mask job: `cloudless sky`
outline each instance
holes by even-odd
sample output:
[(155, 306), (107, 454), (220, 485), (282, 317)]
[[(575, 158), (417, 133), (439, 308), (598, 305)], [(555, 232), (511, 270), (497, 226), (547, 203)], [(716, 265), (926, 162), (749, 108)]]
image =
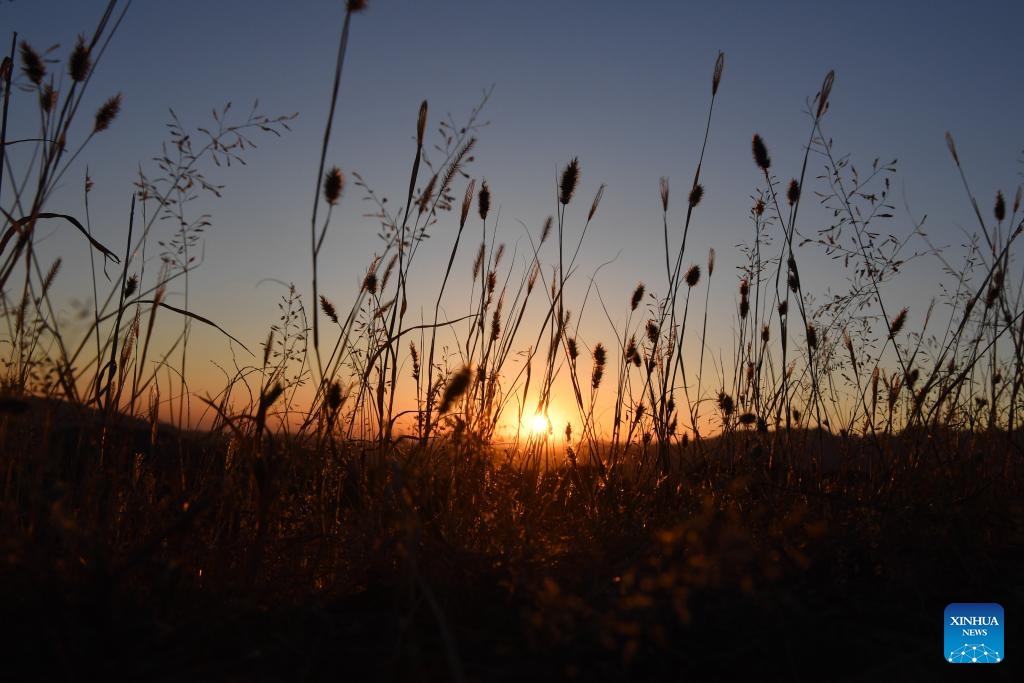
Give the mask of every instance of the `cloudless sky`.
[[(701, 143), (715, 55), (724, 50), (727, 59), (702, 175), (706, 195), (693, 220), (687, 260), (704, 265), (710, 246), (718, 252), (710, 325), (729, 358), (740, 242), (751, 241), (750, 198), (762, 179), (749, 153), (752, 133), (763, 135), (781, 181), (797, 175), (811, 123), (804, 110), (830, 68), (837, 72), (824, 130), (856, 165), (867, 167), (875, 157), (900, 160), (894, 183), (895, 218), (883, 228), (904, 235), (924, 213), (932, 240), (954, 251), (977, 226), (942, 136), (950, 130), (986, 217), (998, 188), (1011, 198), (1021, 178), (1024, 141), (1020, 2), (745, 2), (370, 0), (368, 10), (354, 17), (328, 163), (361, 174), (376, 192), (401, 205), (414, 149), (416, 113), (421, 99), (430, 101), (430, 131), (448, 112), (459, 123), (493, 84), (470, 173), (492, 188), (500, 238), (511, 246), (555, 211), (556, 174), (571, 157), (580, 156), (583, 183), (568, 216), (570, 230), (579, 230), (599, 183), (608, 186), (583, 253), (576, 302), (598, 264), (597, 284), (618, 323), (637, 280), (664, 292), (659, 176), (673, 182), (671, 225), (678, 231)], [(194, 274), (195, 311), (216, 320), (254, 349), (265, 336), (283, 289), (265, 279), (293, 282), (309, 297), (309, 211), (344, 5), (341, 0), (138, 2), (133, 3), (89, 87), (93, 107), (115, 91), (124, 93), (123, 111), (110, 130), (94, 140), (50, 208), (79, 216), (85, 162), (97, 186), (90, 200), (98, 238), (110, 245), (122, 244), (135, 170), (158, 153), (171, 107), (187, 126), (207, 125), (211, 109), (231, 100), (240, 116), (256, 98), (266, 115), (300, 113), (285, 137), (257, 136), (244, 168), (209, 168), (209, 179), (227, 186), (223, 198), (195, 206), (213, 216), (203, 267)], [(380, 240), (352, 178), (324, 246), (321, 290), (345, 309)], [(0, 26), (7, 41), (12, 30), (40, 49), (61, 43), (54, 55), (64, 61), (78, 32), (90, 33), (105, 4), (100, 0), (16, 0), (0, 3)], [(889, 294), (922, 315), (941, 275), (934, 259), (912, 269)], [(442, 216), (420, 266), (423, 291), (435, 290), (458, 217)], [(809, 277), (841, 287), (843, 275), (824, 255), (798, 255)], [(23, 93), (13, 101), (11, 138), (31, 136), (35, 104)], [(583, 322), (589, 343), (614, 335), (599, 306), (588, 307)], [(202, 366), (227, 357), (223, 340), (198, 330)], [(49, 238), (55, 253), (85, 257), (85, 247), (62, 233)], [(85, 272), (71, 264), (61, 277), (69, 298), (83, 291)], [(806, 235), (825, 225), (828, 214), (808, 211), (799, 227)], [(468, 274), (474, 247), (465, 247), (458, 267)], [(823, 162), (812, 156), (809, 178), (819, 175)]]

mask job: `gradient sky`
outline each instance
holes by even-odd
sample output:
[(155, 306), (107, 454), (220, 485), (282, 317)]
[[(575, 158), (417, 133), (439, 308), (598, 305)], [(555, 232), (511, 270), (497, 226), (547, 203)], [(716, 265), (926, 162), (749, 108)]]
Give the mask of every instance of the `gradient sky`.
[[(678, 229), (701, 141), (716, 53), (724, 50), (726, 63), (702, 175), (705, 193), (690, 234), (689, 261), (704, 264), (709, 246), (718, 254), (711, 333), (731, 344), (739, 243), (751, 240), (750, 198), (762, 179), (749, 154), (752, 133), (763, 135), (782, 181), (798, 174), (811, 121), (804, 111), (829, 68), (837, 74), (824, 126), (839, 152), (866, 168), (875, 157), (900, 159), (893, 194), (897, 210), (887, 229), (902, 235), (925, 213), (932, 241), (955, 249), (977, 227), (942, 135), (952, 131), (971, 184), (987, 217), (997, 188), (1011, 197), (1024, 172), (1020, 36), (1024, 6), (1018, 1), (974, 3), (894, 2), (841, 3), (371, 0), (367, 12), (354, 17), (329, 162), (360, 173), (377, 192), (401, 204), (414, 148), (415, 120), (420, 100), (430, 101), (430, 131), (447, 112), (461, 123), (486, 87), (494, 86), (470, 172), (492, 188), (500, 235), (511, 246), (555, 211), (554, 188), (559, 168), (578, 155), (583, 168), (578, 205), (569, 208), (569, 230), (578, 229), (600, 182), (608, 186), (584, 251), (578, 293), (597, 265), (609, 261), (596, 280), (613, 313), (624, 316), (629, 294), (638, 280), (663, 292), (659, 176), (673, 180), (673, 223)], [(195, 312), (213, 318), (255, 350), (265, 336), (283, 289), (265, 279), (294, 282), (309, 295), (309, 212), (344, 1), (322, 0), (271, 3), (234, 0), (133, 3), (89, 89), (95, 106), (114, 91), (124, 93), (123, 112), (110, 131), (96, 138), (50, 209), (81, 215), (81, 177), (88, 162), (96, 187), (90, 201), (98, 238), (111, 246), (122, 244), (135, 169), (158, 153), (171, 107), (187, 125), (206, 125), (212, 108), (232, 100), (240, 114), (257, 98), (264, 114), (300, 114), (285, 138), (259, 137), (245, 168), (210, 168), (209, 179), (227, 185), (223, 198), (196, 206), (214, 216), (205, 247), (206, 265), (194, 274)], [(350, 184), (324, 246), (321, 290), (344, 308), (380, 241), (357, 188)], [(91, 32), (104, 1), (15, 0), (0, 4), (0, 26), (42, 49), (56, 42), (63, 61), (79, 32)], [(942, 273), (931, 259), (907, 272), (891, 296), (922, 315)], [(427, 261), (444, 259), (458, 219), (443, 216), (420, 266), (426, 292), (441, 276)], [(61, 231), (45, 243), (69, 260), (61, 279), (69, 298), (87, 282), (71, 262), (86, 249)], [(227, 346), (219, 337), (197, 330), (198, 368), (227, 357)], [(11, 138), (31, 135), (33, 106), (27, 95), (13, 102)], [(828, 258), (800, 255), (806, 281), (842, 278)], [(599, 306), (584, 311), (584, 339), (611, 339), (613, 333)], [(811, 233), (827, 216), (807, 213), (800, 228)], [(468, 272), (474, 249), (466, 248), (460, 266)], [(812, 158), (809, 178), (823, 167)]]

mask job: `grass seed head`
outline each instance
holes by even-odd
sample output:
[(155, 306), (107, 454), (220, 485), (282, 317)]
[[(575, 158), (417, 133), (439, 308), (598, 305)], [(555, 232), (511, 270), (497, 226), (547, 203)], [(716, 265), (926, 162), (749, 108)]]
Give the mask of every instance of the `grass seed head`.
[(1001, 191), (998, 191), (996, 195), (994, 210), (994, 214), (997, 222), (1002, 222), (1005, 217), (1005, 209), (1006, 209), (1004, 196)]
[(659, 192), (663, 209), (663, 211), (667, 212), (669, 201), (670, 188), (669, 187), (669, 181), (667, 177), (662, 176), (659, 180)]
[[(137, 274), (133, 274), (126, 281), (124, 289), (124, 298), (128, 299), (138, 290), (139, 278)], [(52, 281), (56, 274), (55, 270), (52, 269), (53, 275), (47, 277), (47, 283)], [(49, 288), (49, 285), (44, 283), (44, 291)], [(55, 265), (59, 266), (60, 262), (59, 258)]]
[(891, 378), (888, 395), (888, 402), (890, 410), (892, 409), (897, 400), (903, 385), (903, 377), (894, 373)]
[(688, 270), (685, 275), (686, 284), (691, 288), (697, 285), (700, 279), (701, 272), (699, 266), (694, 263)]
[(422, 147), (424, 138), (428, 109), (428, 104), (425, 99), (421, 104), (418, 114), (417, 123), (417, 146)]
[(329, 384), (326, 396), (326, 402), (329, 409), (332, 413), (337, 411), (341, 406), (343, 402), (342, 390), (340, 382), (334, 381)]
[(535, 262), (531, 268), (527, 280), (527, 293), (531, 293), (540, 274), (540, 267), (539, 263)]
[(719, 51), (716, 60), (713, 73), (712, 86), (712, 93), (713, 97), (716, 95), (720, 84), (724, 66), (724, 52)]
[(593, 390), (597, 390), (601, 383), (607, 358), (604, 346), (599, 342), (595, 347), (593, 351), (593, 358), (594, 364), (592, 372), (591, 385)]
[(475, 281), (480, 274), (484, 259), (486, 247), (485, 243), (482, 242), (475, 257), (472, 270), (472, 279)]
[(490, 338), (491, 342), (497, 341), (500, 335), (501, 325), (501, 312), (500, 301), (499, 306), (493, 313), (491, 325)]
[(632, 294), (630, 302), (630, 310), (635, 311), (644, 296), (645, 291), (645, 287), (643, 283), (638, 283)]
[(633, 362), (634, 356), (638, 355), (636, 340), (635, 335), (632, 335), (628, 343), (624, 352), (624, 358), (627, 363)]
[(472, 371), (469, 366), (465, 366), (449, 378), (444, 392), (441, 404), (438, 411), (443, 414), (449, 412), (453, 405), (466, 391), (470, 385), (472, 377)]
[(39, 96), (40, 100), (40, 107), (43, 112), (48, 114), (55, 108), (58, 98), (58, 94), (51, 84), (47, 83), (42, 89)]
[(486, 220), (489, 211), (491, 200), (491, 195), (489, 187), (486, 180), (482, 181), (480, 190), (478, 194), (478, 209), (481, 220)]
[(574, 157), (565, 168), (562, 173), (559, 189), (559, 202), (563, 205), (567, 205), (571, 200), (579, 181), (580, 169), (579, 159)]
[(659, 326), (652, 320), (648, 320), (646, 324), (645, 331), (648, 339), (652, 345), (656, 344), (659, 336)]
[(279, 382), (277, 382), (265, 393), (261, 395), (259, 405), (260, 412), (264, 412), (277, 401), (284, 392), (284, 386)]
[(710, 248), (708, 257), (707, 268), (709, 278), (712, 276), (715, 265), (715, 260), (716, 254), (714, 248)]
[(320, 305), (323, 312), (333, 323), (338, 324), (338, 318), (336, 309), (333, 303), (328, 300), (324, 295), (320, 295)]
[(834, 70), (830, 70), (826, 75), (823, 82), (821, 90), (818, 95), (818, 104), (816, 114), (816, 118), (820, 118), (827, 110), (830, 94), (834, 81)]
[(602, 183), (599, 187), (592, 202), (592, 204), (588, 214), (587, 222), (590, 222), (593, 218), (600, 203), (606, 187), (606, 183)]
[(957, 166), (960, 166), (960, 162), (955, 143), (954, 139), (950, 132), (947, 131), (945, 134), (945, 139), (949, 150)]
[(89, 49), (85, 42), (84, 36), (80, 34), (77, 39), (76, 44), (69, 59), (69, 73), (73, 82), (80, 82), (85, 80), (88, 75), (91, 68), (91, 61)]
[(796, 179), (792, 179), (789, 184), (787, 191), (787, 200), (790, 206), (794, 205), (799, 200), (800, 194), (800, 187), (799, 183)]
[(993, 269), (991, 282), (985, 300), (985, 306), (986, 310), (990, 309), (997, 301), (1002, 290), (1004, 282), (1003, 270), (998, 266)]
[(754, 134), (752, 142), (752, 150), (754, 159), (756, 164), (762, 171), (767, 172), (771, 165), (771, 160), (769, 156), (763, 140), (759, 134)]
[(420, 377), (421, 364), (420, 363), (420, 358), (417, 347), (413, 341), (410, 341), (409, 347), (410, 349), (410, 355), (412, 363), (412, 375), (414, 380), (418, 381)]
[(553, 222), (553, 216), (548, 216), (545, 221), (542, 227), (541, 237), (540, 242), (542, 245), (548, 239), (551, 233)]
[(341, 170), (337, 166), (333, 166), (325, 175), (323, 186), (324, 198), (330, 206), (336, 205), (340, 198), (344, 189), (344, 176)]
[(371, 295), (375, 295), (377, 290), (378, 280), (375, 266), (368, 270), (363, 279), (362, 288)]
[(362, 12), (368, 7), (368, 0), (347, 0), (346, 9), (348, 13), (353, 14)]
[(418, 212), (421, 216), (426, 211), (433, 197), (434, 190), (439, 176), (435, 173), (431, 177), (427, 184), (421, 193), (417, 202), (418, 206)]
[(729, 417), (733, 414), (735, 407), (733, 399), (730, 395), (723, 391), (719, 393), (717, 402), (719, 408), (725, 417)]
[(696, 206), (700, 202), (704, 192), (702, 185), (696, 183), (691, 190), (688, 200), (691, 208)]
[(93, 133), (101, 132), (107, 129), (119, 113), (122, 102), (122, 94), (118, 93), (107, 100), (99, 109), (95, 115)]
[(22, 41), (20, 45), (20, 51), (22, 62), (22, 69), (24, 73), (33, 84), (37, 86), (41, 85), (42, 81), (46, 74), (46, 69), (44, 61), (41, 57), (26, 41)]
[(475, 180), (471, 180), (466, 190), (461, 207), (460, 224), (460, 230), (464, 227), (472, 203), (472, 199), (475, 189)]
[(892, 339), (900, 332), (906, 323), (908, 312), (908, 308), (904, 307), (893, 319), (890, 323), (890, 331), (889, 338)]

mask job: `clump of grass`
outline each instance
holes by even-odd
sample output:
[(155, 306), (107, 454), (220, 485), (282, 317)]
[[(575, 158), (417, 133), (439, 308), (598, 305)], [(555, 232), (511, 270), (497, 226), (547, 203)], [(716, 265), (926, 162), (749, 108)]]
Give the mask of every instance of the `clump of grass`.
[[(949, 585), (997, 587), (1007, 577), (1020, 509), (1020, 390), (1024, 383), (1024, 298), (1011, 253), (1022, 230), (1019, 187), (1010, 208), (1001, 190), (964, 265), (949, 301), (946, 328), (936, 333), (932, 306), (921, 319), (881, 296), (904, 262), (905, 239), (874, 243), (871, 231), (893, 211), (886, 197), (895, 165), (874, 163), (866, 179), (835, 153), (822, 127), (835, 77), (830, 71), (808, 110), (813, 128), (801, 172), (782, 189), (762, 137), (754, 135), (751, 154), (765, 185), (752, 199), (753, 244), (738, 278), (733, 367), (718, 362), (719, 389), (703, 375), (715, 251), (696, 264), (685, 243), (704, 195), (700, 154), (680, 229), (670, 226), (669, 181), (658, 182), (665, 244), (665, 289), (649, 281), (621, 294), (609, 315), (613, 344), (585, 339), (589, 289), (579, 302), (570, 291), (606, 188), (599, 184), (588, 207), (574, 202), (584, 180), (576, 157), (554, 179), (556, 212), (523, 249), (503, 240), (490, 184), (469, 176), (479, 106), (465, 127), (443, 122), (437, 163), (427, 155), (428, 105), (420, 104), (406, 201), (392, 213), (354, 170), (347, 174), (376, 207), (383, 243), (348, 298), (319, 292), (317, 267), (333, 208), (342, 200), (347, 176), (325, 163), (351, 16), (368, 3), (348, 0), (317, 176), (312, 225), (312, 312), (299, 288), (288, 285), (258, 357), (226, 378), (222, 393), (201, 399), (214, 418), (212, 431), (187, 432), (188, 324), (217, 325), (189, 308), (189, 278), (208, 217), (191, 214), (185, 185), (220, 191), (202, 172), (202, 160), (239, 159), (251, 128), (286, 130), (290, 117), (228, 120), (231, 107), (218, 110), (206, 146), (177, 118), (156, 176), (140, 176), (121, 255), (94, 240), (89, 222), (90, 180), (84, 181), (85, 220), (44, 210), (72, 158), (50, 143), (100, 62), (104, 41), (120, 19), (111, 2), (92, 39), (78, 38), (66, 65), (71, 92), (53, 89), (50, 63), (22, 41), (21, 70), (43, 115), (42, 189), (3, 185), (28, 212), (5, 211), (0, 257), (7, 352), (0, 403), (0, 596), (32, 640), (25, 649), (42, 678), (60, 661), (75, 675), (109, 674), (101, 641), (119, 644), (118, 676), (151, 676), (154, 632), (209, 670), (227, 656), (206, 646), (211, 633), (230, 651), (251, 651), (262, 676), (308, 653), (313, 671), (339, 662), (313, 645), (326, 639), (340, 642), (347, 676), (378, 677), (386, 659), (394, 676), (486, 677), (499, 662), (515, 675), (562, 671), (567, 675), (666, 678), (689, 652), (729, 663), (715, 624), (788, 623), (864, 600), (851, 612), (875, 614), (913, 589), (937, 601)], [(72, 340), (50, 300), (64, 261), (40, 264), (33, 240), (39, 220), (59, 220), (81, 232), (93, 254), (121, 265), (104, 304), (99, 295), (83, 340)], [(806, 156), (812, 149), (826, 161), (824, 200), (838, 221), (810, 243), (851, 268), (849, 290), (819, 305), (806, 293), (815, 272), (797, 252), (799, 207), (810, 195)], [(421, 245), (435, 225), (458, 221), (432, 311), (415, 321)], [(534, 405), (547, 428), (498, 448), (495, 436), (504, 415), (522, 421)], [(749, 638), (761, 667), (792, 644), (779, 629), (762, 628)], [(163, 217), (181, 227), (162, 247), (160, 271), (146, 270), (150, 233)], [(688, 308), (705, 286), (697, 373), (689, 362)], [(158, 310), (181, 314), (184, 324), (169, 348), (156, 349)], [(563, 430), (547, 414), (553, 397), (568, 386), (577, 408)], [(598, 415), (600, 391), (615, 382), (612, 439), (605, 441)], [(114, 129), (121, 99), (101, 102), (88, 137)], [(720, 52), (714, 64), (705, 145), (725, 63)], [(701, 405), (718, 412), (722, 434), (701, 433)], [(479, 218), (480, 244), (460, 253), (465, 230)], [(961, 156), (949, 135), (948, 146), (974, 207)], [(177, 407), (179, 430), (160, 422), (161, 406)], [(184, 308), (165, 301), (176, 282), (184, 288)], [(14, 70), (10, 62), (4, 75), (5, 113)], [(82, 613), (115, 614), (119, 619), (82, 621)], [(952, 542), (922, 543), (937, 532)]]

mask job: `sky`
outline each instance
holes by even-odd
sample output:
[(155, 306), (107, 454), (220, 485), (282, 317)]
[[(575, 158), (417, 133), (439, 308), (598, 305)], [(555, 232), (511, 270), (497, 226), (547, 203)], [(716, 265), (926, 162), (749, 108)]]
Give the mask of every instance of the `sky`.
[[(969, 182), (987, 216), (997, 189), (1012, 197), (1024, 170), (1020, 36), (1024, 7), (1020, 2), (949, 3), (693, 2), (370, 0), (368, 9), (353, 18), (328, 164), (340, 166), (350, 178), (321, 253), (321, 291), (345, 309), (381, 241), (350, 174), (357, 171), (392, 207), (402, 204), (413, 154), (419, 102), (429, 101), (429, 132), (448, 114), (459, 125), (492, 86), (469, 173), (492, 188), (494, 209), (488, 227), (512, 248), (556, 211), (555, 188), (561, 167), (578, 155), (583, 170), (578, 198), (567, 214), (569, 230), (579, 230), (598, 185), (608, 185), (581, 253), (581, 270), (567, 298), (579, 302), (592, 276), (619, 327), (637, 281), (658, 292), (664, 289), (659, 177), (669, 177), (673, 188), (670, 225), (679, 232), (707, 116), (712, 68), (719, 50), (726, 54), (702, 175), (705, 194), (693, 220), (685, 260), (704, 265), (709, 247), (718, 253), (708, 334), (728, 358), (733, 333), (739, 244), (751, 241), (750, 198), (764, 181), (750, 156), (751, 135), (764, 137), (780, 181), (798, 175), (810, 126), (806, 108), (830, 68), (837, 74), (823, 126), (838, 152), (865, 169), (876, 158), (900, 160), (893, 182), (894, 217), (882, 228), (903, 236), (926, 214), (929, 237), (952, 256), (977, 226), (943, 136), (953, 133)], [(216, 321), (251, 348), (258, 348), (276, 317), (284, 283), (293, 283), (308, 300), (310, 289), (309, 216), (344, 4), (341, 0), (161, 2), (133, 2), (96, 71), (87, 100), (95, 107), (114, 92), (123, 93), (123, 110), (110, 130), (94, 139), (51, 202), (51, 210), (81, 215), (85, 164), (95, 185), (90, 201), (91, 221), (101, 242), (123, 244), (132, 185), (139, 168), (152, 172), (172, 109), (187, 127), (209, 125), (211, 110), (231, 100), (239, 116), (258, 98), (260, 111), (269, 115), (299, 114), (283, 137), (257, 136), (243, 167), (208, 168), (208, 179), (226, 186), (221, 199), (197, 202), (194, 210), (211, 214), (202, 267), (193, 273), (193, 311)], [(99, 0), (14, 0), (0, 4), (0, 28), (41, 49), (60, 43), (53, 56), (65, 59), (78, 33), (90, 33), (106, 3)], [(49, 232), (42, 248), (67, 256), (60, 283), (69, 314), (89, 280), (82, 241), (62, 230)], [(921, 316), (942, 275), (936, 259), (924, 259), (906, 271), (890, 293)], [(444, 215), (423, 254), (416, 289), (435, 293), (458, 222)], [(193, 362), (198, 376), (230, 361), (230, 348), (221, 336), (197, 329)], [(582, 313), (581, 336), (592, 343), (617, 336), (600, 307), (590, 304)], [(801, 256), (808, 282), (842, 285), (835, 263), (820, 254)], [(36, 121), (28, 95), (14, 93), (10, 137), (30, 137)], [(827, 224), (828, 214), (809, 209), (798, 228), (808, 235)], [(458, 263), (465, 287), (474, 249), (465, 246)], [(812, 156), (809, 179), (820, 174), (823, 162)]]

